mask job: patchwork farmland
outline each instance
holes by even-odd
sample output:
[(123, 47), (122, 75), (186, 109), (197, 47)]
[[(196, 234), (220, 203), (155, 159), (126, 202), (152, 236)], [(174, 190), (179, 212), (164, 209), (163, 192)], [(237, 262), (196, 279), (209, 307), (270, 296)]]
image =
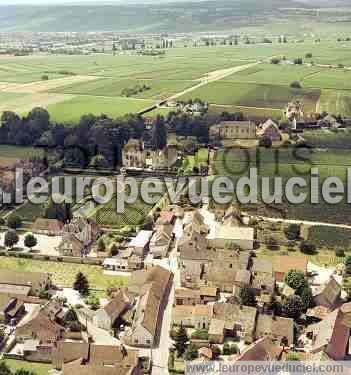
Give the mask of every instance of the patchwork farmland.
[[(145, 56), (134, 54), (123, 54), (115, 56), (104, 54), (80, 55), (38, 55), (10, 57), (6, 56), (0, 57), (0, 111), (11, 110), (25, 115), (32, 107), (39, 106), (47, 108), (55, 122), (76, 123), (82, 114), (90, 112), (97, 115), (103, 113), (112, 117), (118, 117), (130, 112), (137, 112), (156, 104), (161, 100), (180, 94), (179, 99), (184, 100), (199, 98), (209, 102), (214, 112), (235, 110), (277, 118), (282, 116), (282, 110), (288, 102), (294, 99), (302, 100), (307, 112), (328, 112), (345, 115), (351, 115), (351, 79), (351, 53), (345, 44), (336, 44), (328, 41), (316, 43), (310, 41), (301, 43), (240, 45), (236, 46), (191, 47), (185, 48), (178, 46), (159, 56)], [(244, 66), (255, 62), (259, 64), (226, 76), (221, 79), (220, 72), (225, 69)], [(285, 63), (279, 65), (269, 64), (272, 57), (284, 58)], [(304, 64), (299, 66), (290, 63), (297, 57), (303, 58)], [(294, 89), (289, 86), (296, 81), (300, 83), (302, 89)], [(205, 83), (200, 87), (190, 92), (186, 90), (200, 83)], [(166, 109), (160, 108), (150, 114), (167, 113)]]

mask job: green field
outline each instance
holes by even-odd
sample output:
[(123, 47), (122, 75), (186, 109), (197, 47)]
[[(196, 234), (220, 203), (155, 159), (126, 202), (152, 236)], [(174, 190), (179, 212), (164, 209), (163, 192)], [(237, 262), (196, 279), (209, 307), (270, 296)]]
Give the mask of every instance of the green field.
[(52, 370), (52, 365), (43, 363), (37, 363), (18, 360), (10, 359), (6, 359), (5, 361), (12, 371), (15, 372), (18, 370), (23, 369), (30, 371), (31, 371), (37, 375), (48, 375), (49, 371)]
[[(249, 168), (253, 168), (258, 167), (258, 191), (260, 199), (261, 177), (270, 177), (270, 187), (272, 190), (273, 184), (273, 177), (278, 176), (282, 177), (284, 189), (286, 180), (296, 176), (303, 177), (307, 183), (307, 187), (297, 190), (307, 194), (307, 197), (304, 203), (296, 205), (292, 204), (283, 198), (283, 203), (274, 205), (279, 212), (284, 212), (284, 217), (299, 220), (306, 220), (337, 223), (344, 224), (350, 224), (351, 206), (346, 202), (347, 198), (345, 193), (343, 201), (336, 205), (332, 205), (328, 204), (323, 200), (320, 187), (318, 192), (319, 204), (310, 204), (310, 172), (311, 166), (318, 168), (319, 172), (320, 184), (328, 177), (339, 177), (346, 187), (347, 177), (347, 168), (351, 168), (351, 156), (348, 150), (316, 150), (298, 149), (295, 155), (296, 150), (292, 149), (268, 150), (264, 149), (254, 150), (246, 150), (232, 149), (228, 151), (218, 151), (212, 165), (214, 174), (222, 176), (230, 176), (234, 182), (240, 177), (249, 175)], [(257, 213), (261, 208), (262, 203), (258, 205), (244, 205), (242, 211), (249, 210)], [(265, 212), (266, 207), (260, 211), (265, 216), (276, 216), (272, 210)]]
[(122, 116), (128, 113), (135, 113), (152, 105), (153, 101), (141, 99), (96, 97), (90, 96), (78, 96), (70, 100), (69, 100), (49, 106), (48, 108), (52, 121), (68, 123), (77, 123), (82, 115), (90, 113), (96, 115), (106, 114), (107, 115), (114, 118)]
[(75, 277), (78, 272), (81, 272), (87, 276), (91, 290), (101, 291), (105, 291), (108, 287), (125, 285), (128, 279), (127, 277), (119, 276), (112, 276), (104, 275), (102, 267), (98, 266), (57, 262), (33, 260), (29, 259), (23, 259), (8, 257), (1, 257), (1, 268), (4, 269), (16, 271), (33, 272), (42, 272), (44, 271), (52, 274), (53, 280), (55, 284), (65, 287), (72, 287)]
[(194, 85), (194, 83), (189, 81), (163, 80), (142, 80), (128, 79), (122, 80), (105, 78), (94, 81), (80, 83), (52, 90), (52, 92), (56, 92), (70, 94), (78, 94), (98, 96), (109, 96), (107, 97), (123, 96), (123, 89), (134, 89), (137, 85), (141, 86), (146, 85), (149, 89), (131, 96), (136, 98), (155, 99), (162, 99), (170, 97), (174, 94)]
[(187, 100), (193, 97), (197, 97), (212, 104), (221, 105), (266, 108), (276, 110), (283, 109), (287, 103), (295, 99), (303, 100), (304, 104), (305, 110), (315, 112), (317, 102), (320, 94), (320, 90), (310, 90), (306, 89), (298, 90), (285, 86), (266, 85), (247, 83), (233, 83), (224, 81), (211, 83), (181, 97), (182, 100)]
[(315, 148), (323, 148), (342, 149), (349, 150), (351, 142), (351, 132), (348, 130), (341, 129), (337, 131), (323, 130), (304, 131), (303, 137), (309, 144)]
[(351, 245), (351, 230), (342, 228), (329, 227), (323, 226), (314, 226), (309, 229), (309, 234), (308, 239), (314, 243), (319, 247), (332, 248), (332, 249), (339, 248), (350, 249)]

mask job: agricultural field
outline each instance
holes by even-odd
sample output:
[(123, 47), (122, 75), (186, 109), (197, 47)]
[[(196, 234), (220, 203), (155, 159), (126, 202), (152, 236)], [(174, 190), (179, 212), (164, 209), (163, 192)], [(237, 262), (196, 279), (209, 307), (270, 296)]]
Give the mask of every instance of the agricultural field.
[[(264, 216), (283, 217), (299, 220), (306, 220), (326, 222), (345, 224), (350, 224), (351, 208), (346, 196), (338, 205), (330, 205), (326, 203), (321, 195), (320, 186), (318, 192), (319, 204), (311, 204), (310, 172), (312, 166), (318, 168), (319, 172), (320, 184), (328, 177), (339, 177), (347, 187), (347, 169), (351, 167), (351, 156), (347, 150), (325, 150), (291, 149), (269, 150), (263, 149), (249, 150), (232, 149), (228, 151), (218, 151), (212, 164), (213, 174), (223, 176), (231, 176), (234, 183), (242, 176), (249, 176), (249, 169), (258, 167), (258, 185), (259, 203), (255, 205), (243, 205), (242, 210), (254, 212)], [(270, 177), (270, 187), (273, 188), (273, 178), (277, 176), (282, 177), (284, 188), (286, 180), (297, 175), (306, 179), (307, 187), (298, 190), (307, 194), (305, 203), (294, 205), (283, 199), (283, 203), (267, 207), (260, 199), (261, 177)]]
[(305, 110), (315, 112), (317, 103), (320, 95), (320, 90), (308, 89), (294, 89), (287, 86), (278, 86), (239, 82), (241, 83), (218, 81), (199, 88), (192, 92), (181, 97), (182, 101), (197, 97), (212, 104), (223, 106), (229, 106), (244, 107), (256, 109), (268, 109), (274, 112), (281, 111), (289, 101), (296, 99), (302, 100), (304, 104)]
[(162, 99), (167, 98), (194, 85), (194, 83), (190, 81), (164, 80), (146, 80), (126, 79), (122, 80), (106, 78), (93, 81), (80, 83), (51, 90), (53, 92), (68, 94), (76, 94), (113, 97), (118, 96), (123, 96), (123, 90), (132, 90), (139, 86), (140, 88), (145, 87), (147, 88), (138, 93), (131, 95), (134, 98), (157, 99)]
[(61, 262), (42, 261), (29, 259), (9, 257), (1, 257), (1, 268), (14, 271), (33, 272), (40, 272), (45, 271), (52, 274), (53, 280), (56, 285), (60, 285), (64, 287), (72, 287), (77, 273), (81, 272), (87, 276), (90, 285), (91, 291), (106, 291), (106, 289), (112, 286), (121, 286), (127, 284), (128, 278), (123, 276), (113, 276), (105, 275), (101, 266), (65, 263)]
[(308, 239), (314, 243), (319, 247), (330, 248), (334, 249), (337, 248), (349, 249), (350, 251), (351, 245), (351, 230), (342, 228), (329, 227), (321, 226), (314, 226), (309, 228), (308, 235)]
[[(0, 57), (0, 111), (11, 110), (25, 115), (33, 106), (42, 106), (49, 109), (54, 121), (75, 123), (82, 114), (89, 112), (96, 114), (106, 113), (114, 118), (129, 112), (137, 112), (161, 100), (183, 91), (199, 82), (208, 80), (208, 84), (180, 98), (186, 100), (198, 97), (218, 107), (215, 111), (223, 107), (238, 109), (248, 113), (253, 112), (258, 116), (262, 114), (276, 118), (281, 117), (281, 111), (290, 100), (297, 99), (303, 100), (306, 112), (325, 111), (350, 115), (351, 73), (349, 69), (336, 68), (337, 64), (344, 64), (347, 68), (351, 66), (350, 42), (339, 43), (325, 40), (319, 43), (309, 41), (303, 42), (246, 44), (194, 48), (190, 46), (186, 48), (179, 45), (175, 48), (168, 49), (165, 55), (157, 56), (145, 56), (134, 54), (119, 54), (115, 56), (106, 54), (76, 55), (37, 55), (12, 57), (4, 56)], [(260, 61), (259, 65), (226, 77), (219, 81), (210, 82), (221, 70), (245, 65)], [(273, 56), (286, 57), (287, 64), (275, 65), (268, 63)], [(303, 58), (306, 65), (296, 66), (288, 62), (298, 57)], [(302, 90), (294, 90), (289, 87), (293, 81), (300, 81)], [(125, 89), (134, 91), (125, 98)], [(161, 109), (150, 114), (168, 112)], [(151, 102), (140, 102), (136, 99), (147, 99)], [(149, 88), (141, 90), (133, 90), (145, 86)], [(305, 58), (307, 53), (312, 54), (312, 58)], [(43, 80), (43, 75), (48, 76), (49, 80)], [(329, 63), (335, 67), (329, 68)]]
[(315, 148), (329, 148), (342, 149), (349, 150), (351, 142), (351, 132), (347, 129), (342, 129), (338, 130), (334, 130), (332, 131), (328, 130), (324, 130), (304, 131), (303, 137), (306, 141), (310, 145)]
[(48, 108), (52, 121), (64, 123), (77, 123), (82, 115), (89, 113), (96, 115), (105, 114), (113, 118), (122, 116), (128, 113), (135, 113), (140, 111), (145, 108), (152, 106), (154, 102), (150, 100), (140, 99), (135, 99), (116, 97), (96, 97), (86, 95), (88, 96), (76, 96), (69, 100), (49, 105)]

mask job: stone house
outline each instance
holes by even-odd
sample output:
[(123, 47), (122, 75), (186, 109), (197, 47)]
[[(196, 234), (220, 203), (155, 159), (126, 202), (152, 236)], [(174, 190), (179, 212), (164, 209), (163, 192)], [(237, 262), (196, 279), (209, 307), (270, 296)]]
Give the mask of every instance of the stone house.
[(178, 326), (182, 325), (186, 327), (192, 327), (196, 329), (208, 329), (210, 325), (213, 313), (212, 309), (212, 305), (185, 305), (175, 306), (172, 311), (172, 323)]
[(93, 343), (80, 342), (58, 341), (54, 347), (52, 355), (52, 364), (54, 368), (62, 372), (63, 375), (88, 374), (115, 375), (113, 374), (124, 375), (141, 375), (142, 373), (139, 356), (137, 351), (125, 348), (123, 345), (101, 345)]
[(246, 250), (252, 250), (254, 245), (254, 229), (250, 227), (246, 227), (242, 226), (241, 227), (237, 227), (230, 225), (225, 225), (218, 222), (215, 227), (211, 231), (209, 235), (207, 236), (210, 246), (216, 248), (225, 248), (229, 245), (232, 246), (236, 246), (241, 249)]
[(2, 292), (6, 293), (10, 292), (16, 294), (38, 296), (41, 291), (50, 289), (52, 285), (51, 275), (47, 273), (33, 272), (24, 272), (5, 270), (6, 269), (0, 271), (0, 293)]
[(57, 249), (60, 254), (64, 256), (81, 257), (88, 255), (94, 242), (96, 241), (100, 234), (100, 230), (97, 224), (93, 220), (80, 217), (75, 217), (71, 222), (64, 225), (63, 232), (62, 240)]
[(166, 303), (167, 297), (169, 293), (171, 284), (171, 280), (173, 276), (171, 272), (159, 266), (155, 266), (147, 270), (142, 270), (133, 272), (129, 281), (128, 289), (128, 293), (139, 297), (133, 322), (131, 328), (126, 331), (123, 339), (126, 344), (130, 345), (150, 348), (158, 341), (160, 325)]
[(147, 155), (144, 151), (144, 146), (142, 141), (140, 140), (134, 139), (130, 139), (127, 144), (123, 147), (122, 158), (122, 162), (124, 167), (129, 168), (144, 168), (146, 164), (146, 159)]
[(51, 219), (37, 218), (33, 224), (31, 229), (34, 234), (41, 234), (51, 236), (58, 236), (62, 234), (64, 225), (61, 221), (55, 219)]
[(217, 288), (207, 287), (202, 287), (197, 290), (185, 288), (180, 288), (175, 290), (175, 305), (187, 305), (206, 304), (209, 302), (215, 302), (219, 296)]
[(212, 319), (210, 325), (208, 333), (209, 333), (209, 339), (210, 343), (215, 344), (223, 344), (225, 337), (225, 321), (223, 320), (216, 319)]
[(317, 353), (324, 352), (333, 360), (341, 360), (345, 359), (350, 336), (350, 329), (345, 320), (345, 313), (348, 311), (349, 307), (345, 308), (347, 309), (339, 308), (328, 314), (321, 322), (311, 325), (306, 328), (306, 333), (312, 339), (311, 353)]
[(257, 135), (261, 138), (267, 138), (271, 140), (273, 142), (281, 141), (282, 139), (282, 134), (278, 126), (273, 120), (269, 119), (267, 121), (259, 125), (258, 129), (257, 130)]
[(25, 306), (23, 301), (18, 298), (6, 294), (0, 293), (0, 324), (9, 324), (15, 321), (19, 321), (25, 313)]
[(152, 231), (142, 230), (140, 230), (136, 237), (132, 239), (128, 245), (128, 249), (130, 249), (133, 255), (138, 255), (136, 256), (144, 257), (148, 251), (149, 249), (149, 245), (152, 235)]
[(294, 344), (294, 322), (292, 319), (278, 316), (267, 315), (263, 314), (259, 314), (257, 319), (256, 330), (256, 337), (259, 338), (266, 336), (268, 336), (275, 342), (280, 346), (289, 346)]
[(277, 345), (270, 337), (266, 336), (261, 338), (254, 342), (241, 353), (237, 360), (238, 361), (275, 361), (281, 359), (283, 348)]
[(308, 261), (307, 257), (303, 256), (273, 256), (273, 270), (275, 278), (277, 282), (283, 282), (284, 280), (285, 274), (291, 270), (295, 270), (302, 271), (307, 276), (307, 267)]
[(169, 225), (157, 225), (156, 230), (151, 239), (149, 246), (150, 252), (153, 254), (154, 258), (162, 258), (166, 257), (173, 239), (173, 227)]
[(328, 282), (324, 285), (322, 285), (313, 290), (313, 300), (316, 306), (322, 306), (327, 308), (333, 310), (340, 305), (341, 301), (341, 293), (342, 289), (339, 283), (335, 279), (334, 277), (331, 277)]
[(211, 318), (225, 321), (225, 336), (233, 337), (239, 338), (243, 340), (247, 343), (252, 343), (254, 339), (257, 312), (257, 308), (246, 306), (241, 306), (237, 304), (225, 303), (215, 303), (213, 306), (213, 314)]
[(114, 298), (110, 301), (103, 307), (96, 311), (96, 313), (93, 319), (93, 323), (98, 327), (109, 331), (114, 328), (114, 326), (118, 318), (120, 318), (128, 309), (132, 307), (133, 303), (133, 299), (132, 299), (121, 289)]
[(211, 140), (227, 140), (248, 139), (256, 139), (256, 124), (250, 121), (222, 121), (221, 123), (211, 126), (209, 130), (209, 135)]

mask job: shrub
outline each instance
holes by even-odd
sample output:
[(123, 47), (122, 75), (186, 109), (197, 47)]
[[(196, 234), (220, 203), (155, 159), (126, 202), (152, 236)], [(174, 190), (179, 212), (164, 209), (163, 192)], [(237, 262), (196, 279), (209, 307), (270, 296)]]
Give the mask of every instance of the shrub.
[(19, 216), (15, 214), (13, 214), (9, 216), (7, 220), (7, 226), (12, 229), (18, 229), (22, 224), (22, 218)]
[(302, 241), (300, 245), (300, 249), (302, 253), (310, 255), (314, 254), (316, 250), (316, 246), (312, 243), (309, 241)]
[(290, 86), (292, 88), (297, 89), (301, 89), (302, 87), (301, 83), (299, 81), (295, 81), (291, 83)]
[(335, 251), (335, 255), (338, 257), (345, 257), (345, 254), (344, 249), (340, 248), (337, 248)]
[(288, 240), (293, 241), (298, 240), (300, 237), (300, 226), (297, 224), (290, 224), (284, 231), (285, 235)]
[(266, 244), (268, 249), (273, 250), (279, 250), (279, 246), (280, 247), (278, 242), (275, 238), (271, 237), (268, 239)]
[(192, 333), (191, 338), (194, 339), (204, 340), (208, 340), (209, 337), (208, 330), (204, 329), (200, 329)]
[(311, 53), (306, 53), (305, 57), (308, 59), (312, 58), (313, 56), (313, 54)]

